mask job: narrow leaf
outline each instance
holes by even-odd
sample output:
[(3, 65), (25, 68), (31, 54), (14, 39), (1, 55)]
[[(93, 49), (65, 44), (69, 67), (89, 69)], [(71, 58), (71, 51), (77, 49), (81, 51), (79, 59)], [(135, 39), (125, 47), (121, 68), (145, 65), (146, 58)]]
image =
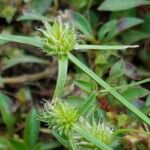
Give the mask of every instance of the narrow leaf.
[(15, 118), (12, 113), (10, 108), (11, 106), (11, 101), (9, 97), (0, 92), (0, 112), (2, 115), (2, 119), (3, 121), (9, 129), (11, 129), (15, 122)]
[(92, 49), (99, 50), (97, 49), (104, 50), (123, 50), (129, 48), (136, 48), (140, 46), (136, 45), (114, 45), (110, 46), (104, 45), (76, 45), (74, 49), (78, 50), (81, 49)]
[(19, 17), (18, 17), (17, 21), (21, 21), (30, 20), (35, 20), (44, 22), (45, 21), (49, 21), (49, 19), (44, 16), (40, 15), (42, 14), (34, 13), (24, 13), (24, 14)]
[(72, 23), (76, 26), (76, 28), (82, 32), (87, 38), (93, 38), (93, 36), (92, 29), (90, 24), (85, 17), (78, 13), (72, 11), (68, 11), (67, 13), (71, 19)]
[(145, 39), (149, 39), (150, 38), (150, 34), (145, 32), (138, 31), (134, 30), (130, 30), (126, 32), (121, 36), (123, 37), (123, 41), (128, 44), (132, 44), (141, 40)]
[(102, 11), (118, 11), (130, 9), (138, 6), (145, 5), (149, 5), (150, 3), (150, 1), (144, 0), (105, 0), (98, 9)]
[(68, 67), (68, 57), (64, 56), (60, 57), (58, 59), (58, 74), (57, 81), (54, 94), (53, 99), (54, 101), (55, 99), (56, 98), (61, 98), (64, 88), (66, 80)]
[(24, 140), (26, 144), (29, 148), (33, 147), (36, 142), (38, 138), (39, 130), (39, 124), (40, 126), (39, 122), (36, 117), (37, 117), (37, 112), (34, 107), (33, 109), (32, 107), (32, 109), (28, 115), (26, 119), (25, 125), (24, 136)]
[(91, 93), (91, 92), (93, 88), (93, 84), (82, 80), (77, 80), (73, 83), (81, 89), (87, 92)]
[(27, 44), (41, 48), (41, 46), (38, 41), (35, 37), (27, 36), (14, 35), (0, 34), (0, 40), (4, 40), (12, 42), (22, 43), (23, 44)]
[(53, 129), (52, 132), (53, 136), (63, 145), (67, 148), (71, 148), (70, 147), (68, 140), (67, 140), (61, 136)]
[(21, 55), (23, 56), (8, 58), (10, 59), (5, 59), (3, 62), (4, 65), (2, 66), (2, 70), (5, 70), (11, 67), (12, 67), (17, 64), (24, 63), (35, 63), (44, 64), (48, 64), (48, 61), (42, 59), (37, 57), (25, 55)]
[(143, 23), (143, 20), (137, 18), (131, 17), (124, 17), (126, 18), (122, 18), (118, 20), (117, 19), (111, 20), (105, 24), (101, 27), (98, 33), (98, 36), (100, 40), (104, 39), (104, 40), (108, 39), (107, 40), (111, 39), (122, 32), (123, 31), (132, 27), (140, 24)]
[(12, 150), (26, 150), (27, 149), (26, 145), (22, 142), (18, 141), (14, 139), (9, 139), (9, 143), (11, 144)]
[(42, 14), (48, 10), (50, 5), (51, 5), (51, 4), (53, 0), (31, 0), (30, 4), (29, 7), (30, 5), (30, 10), (36, 12), (40, 13), (41, 14)]
[(79, 108), (79, 114), (80, 116), (87, 111), (92, 104), (96, 101), (96, 92), (94, 92), (91, 94), (90, 95), (87, 99)]
[(134, 100), (138, 98), (144, 97), (145, 96), (149, 94), (150, 92), (146, 89), (143, 88), (139, 86), (140, 87), (135, 86), (137, 87), (133, 87), (129, 88), (121, 93), (122, 95), (123, 96), (127, 99), (132, 102)]

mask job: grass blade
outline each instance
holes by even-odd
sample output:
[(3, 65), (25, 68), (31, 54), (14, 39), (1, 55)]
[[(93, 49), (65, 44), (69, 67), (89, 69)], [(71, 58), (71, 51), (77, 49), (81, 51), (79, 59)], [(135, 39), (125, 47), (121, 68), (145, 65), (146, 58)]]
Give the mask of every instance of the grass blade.
[(53, 95), (53, 100), (55, 100), (55, 98), (61, 98), (63, 91), (66, 79), (68, 66), (68, 58), (65, 56), (61, 56), (63, 57), (58, 57), (58, 72), (57, 83), (55, 88), (54, 97)]
[(99, 50), (97, 49), (104, 50), (123, 50), (129, 48), (136, 48), (140, 46), (136, 45), (113, 45), (109, 46), (105, 45), (77, 45), (73, 48), (77, 50), (82, 49), (92, 49)]
[(32, 108), (32, 109), (29, 113), (26, 119), (25, 125), (24, 136), (24, 140), (25, 144), (29, 147), (27, 148), (31, 147), (30, 148), (34, 146), (38, 139), (39, 135), (40, 122), (38, 121), (36, 117), (37, 117), (37, 112), (35, 108)]
[(27, 44), (41, 48), (41, 46), (36, 38), (37, 37), (26, 36), (14, 35), (0, 34), (0, 40), (4, 40), (12, 42), (22, 43), (23, 44)]
[(5, 59), (3, 63), (5, 64), (2, 66), (2, 70), (5, 70), (14, 66), (21, 63), (35, 63), (44, 64), (48, 64), (49, 62), (43, 59), (33, 56), (25, 55), (23, 55), (18, 57), (10, 57), (9, 59)]
[(90, 95), (87, 99), (83, 104), (83, 106), (82, 104), (79, 108), (79, 114), (80, 116), (89, 109), (89, 105), (90, 107), (93, 103), (94, 102), (96, 101), (96, 92), (95, 92), (91, 94)]
[(15, 118), (12, 113), (10, 108), (11, 106), (11, 99), (7, 96), (4, 94), (0, 92), (0, 113), (2, 117), (3, 122), (4, 122), (9, 130), (10, 131), (11, 131), (16, 119)]

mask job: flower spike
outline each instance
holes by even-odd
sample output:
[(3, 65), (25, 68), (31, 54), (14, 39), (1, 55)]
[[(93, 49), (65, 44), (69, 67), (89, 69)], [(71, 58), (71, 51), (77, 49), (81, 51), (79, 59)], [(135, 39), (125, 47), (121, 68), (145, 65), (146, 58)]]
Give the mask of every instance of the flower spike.
[(43, 47), (44, 52), (45, 52), (49, 55), (64, 55), (73, 50), (76, 44), (76, 36), (74, 28), (68, 23), (65, 23), (65, 25), (59, 17), (53, 24), (54, 25), (50, 25), (48, 22), (44, 22), (45, 30), (41, 29), (37, 29), (42, 33), (42, 37), (38, 37), (39, 41), (40, 41), (41, 47)]

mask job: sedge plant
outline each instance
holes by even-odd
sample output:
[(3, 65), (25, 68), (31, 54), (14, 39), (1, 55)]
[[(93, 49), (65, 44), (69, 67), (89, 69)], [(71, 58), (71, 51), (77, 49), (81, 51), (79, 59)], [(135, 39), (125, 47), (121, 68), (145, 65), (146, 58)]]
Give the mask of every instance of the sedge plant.
[(85, 115), (83, 115), (87, 110), (88, 106), (96, 99), (97, 92), (91, 94), (85, 103), (79, 108), (74, 107), (62, 100), (62, 96), (67, 74), (68, 66), (68, 59), (72, 62), (90, 77), (95, 81), (108, 92), (112, 95), (121, 103), (136, 115), (140, 119), (144, 122), (150, 125), (150, 119), (143, 113), (134, 106), (101, 78), (97, 75), (77, 58), (72, 54), (73, 50), (79, 51), (81, 49), (85, 49), (106, 50), (108, 49), (117, 50), (137, 47), (137, 45), (134, 46), (124, 45), (109, 46), (105, 45), (81, 45), (77, 43), (77, 36), (74, 27), (68, 23), (63, 23), (61, 19), (57, 19), (52, 25), (47, 22), (44, 22), (44, 29), (36, 29), (40, 32), (38, 37), (33, 37), (13, 35), (6, 35), (0, 34), (0, 39), (7, 41), (10, 41), (27, 44), (35, 46), (39, 48), (49, 56), (56, 56), (58, 59), (58, 75), (54, 95), (50, 104), (46, 104), (45, 109), (39, 114), (39, 119), (47, 123), (52, 130), (53, 135), (65, 146), (70, 149), (76, 150), (78, 143), (76, 143), (77, 140), (75, 135), (78, 135), (79, 146), (83, 147), (84, 145), (83, 143), (87, 143), (86, 145), (97, 150), (106, 149), (111, 149), (111, 146), (108, 146), (113, 140), (114, 135), (112, 130), (107, 127), (105, 129), (104, 124), (97, 123), (99, 124), (93, 122), (91, 126), (87, 121), (88, 128), (84, 128), (80, 125), (79, 120)]

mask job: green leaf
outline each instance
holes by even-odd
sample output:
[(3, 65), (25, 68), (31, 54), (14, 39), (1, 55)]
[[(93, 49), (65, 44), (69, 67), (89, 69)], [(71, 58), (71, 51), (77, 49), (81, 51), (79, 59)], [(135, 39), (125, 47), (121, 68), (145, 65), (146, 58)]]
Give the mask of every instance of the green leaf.
[(111, 77), (112, 75), (120, 73), (124, 74), (124, 61), (122, 58), (121, 60), (114, 64), (111, 69), (110, 72)]
[(143, 21), (143, 20), (136, 18), (131, 17), (128, 17), (124, 18), (117, 20), (118, 19), (112, 20), (103, 25), (100, 29), (98, 33), (98, 36), (100, 40), (105, 39), (111, 39), (123, 31), (137, 25), (141, 24)]
[(24, 13), (24, 14), (19, 17), (18, 17), (17, 21), (21, 21), (30, 20), (35, 20), (44, 22), (45, 21), (49, 21), (49, 19), (44, 16), (40, 15), (42, 14), (34, 13)]
[(52, 141), (48, 143), (37, 143), (33, 149), (34, 150), (51, 150), (52, 148), (52, 150), (57, 148), (61, 146), (62, 145), (58, 142), (56, 141)]
[(91, 92), (93, 88), (93, 84), (82, 80), (77, 80), (73, 83), (81, 89), (87, 92), (91, 93)]
[(36, 12), (42, 14), (48, 10), (50, 5), (51, 5), (51, 4), (53, 0), (31, 0), (31, 1), (30, 5), (29, 3), (30, 9), (32, 12)]
[(146, 100), (145, 106), (150, 106), (150, 96), (149, 94)]
[(121, 95), (130, 101), (134, 101), (135, 99), (143, 97), (149, 94), (149, 91), (148, 90), (143, 88), (139, 86), (140, 87), (134, 87), (128, 88), (128, 89), (121, 93)]
[(92, 29), (90, 24), (85, 17), (78, 13), (73, 11), (68, 11), (67, 13), (71, 19), (72, 22), (78, 30), (80, 30), (88, 39), (92, 39), (93, 37)]
[(126, 32), (121, 36), (123, 37), (123, 41), (128, 44), (132, 44), (141, 40), (150, 38), (150, 34), (149, 33), (132, 30), (130, 30)]
[(118, 128), (119, 128), (124, 125), (126, 124), (124, 123), (126, 123), (128, 119), (127, 115), (123, 114), (120, 114), (117, 118), (117, 124)]
[(12, 67), (17, 64), (24, 63), (35, 63), (44, 64), (48, 64), (48, 61), (42, 59), (37, 57), (25, 55), (20, 55), (22, 56), (17, 57), (19, 56), (16, 57), (12, 57), (8, 59), (4, 59), (3, 64), (5, 65), (2, 66), (2, 70), (5, 70), (11, 67)]
[(2, 40), (0, 38), (0, 45), (2, 45), (8, 42), (4, 40)]
[(25, 144), (24, 143), (13, 139), (9, 139), (9, 143), (11, 144), (12, 150), (26, 150), (27, 148)]
[(6, 138), (2, 137), (0, 137), (0, 150), (9, 150), (10, 149), (10, 145), (8, 140)]
[(98, 9), (102, 11), (117, 11), (130, 9), (138, 6), (145, 5), (149, 5), (150, 3), (150, 1), (144, 0), (105, 0), (100, 6)]
[(85, 100), (86, 99), (80, 96), (72, 95), (73, 96), (68, 96), (66, 100), (68, 103), (76, 107), (78, 107), (82, 105)]
[(58, 74), (57, 81), (53, 97), (53, 101), (54, 100), (57, 98), (61, 98), (63, 93), (64, 88), (66, 80), (68, 67), (68, 57), (64, 56), (60, 57), (58, 59)]
[(7, 128), (12, 129), (12, 125), (13, 126), (15, 122), (15, 118), (12, 113), (10, 108), (11, 106), (11, 101), (8, 96), (7, 96), (0, 92), (0, 111), (2, 115), (2, 119), (5, 124), (6, 124)]
[(66, 141), (66, 137), (60, 136), (60, 134), (58, 134), (53, 128), (52, 132), (53, 136), (64, 146), (67, 148), (70, 148), (70, 143), (69, 145), (68, 138)]
[(36, 37), (26, 36), (14, 35), (0, 34), (0, 40), (4, 40), (7, 41), (20, 43), (25, 44), (27, 44), (41, 48), (41, 46), (38, 41)]
[(125, 70), (124, 69), (124, 62), (122, 58), (121, 60), (114, 64), (111, 69), (109, 75), (109, 79), (108, 77), (107, 82), (113, 86), (117, 86), (121, 84), (122, 84), (122, 83), (124, 80), (122, 78), (124, 74)]
[(98, 36), (99, 40), (102, 40), (105, 36), (105, 35), (115, 28), (117, 24), (117, 20), (115, 19), (116, 20), (112, 20), (106, 23), (102, 26), (98, 32)]
[(0, 2), (1, 9), (0, 10), (0, 17), (1, 17), (5, 18), (8, 23), (10, 23), (12, 21), (13, 17), (14, 16), (16, 12), (16, 8), (9, 4), (8, 6), (5, 2), (3, 4), (3, 0), (2, 2)]
[(85, 49), (90, 49), (93, 50), (91, 49), (98, 50), (123, 50), (129, 48), (136, 48), (139, 46), (137, 45), (77, 45), (73, 48), (76, 50), (83, 49), (87, 50)]
[(113, 19), (118, 19), (126, 17), (135, 17), (137, 13), (136, 10), (136, 8), (131, 9), (127, 10), (117, 11), (111, 12), (111, 18), (110, 16), (111, 21)]
[(149, 30), (150, 20), (150, 12), (149, 12), (145, 15), (144, 16), (144, 23), (142, 25), (142, 32), (149, 33), (150, 35), (150, 28)]
[(79, 108), (79, 114), (80, 116), (87, 111), (92, 104), (96, 101), (96, 94), (97, 96), (96, 92), (94, 92), (91, 94), (90, 95), (87, 99)]
[(79, 9), (83, 8), (89, 4), (89, 2), (87, 2), (91, 0), (81, 0), (83, 1), (79, 0), (67, 0), (67, 3), (70, 3), (73, 8)]
[(38, 138), (39, 130), (40, 125), (39, 122), (36, 117), (37, 117), (37, 112), (35, 108), (32, 108), (32, 109), (28, 115), (26, 119), (25, 125), (24, 136), (24, 140), (26, 144), (26, 146), (29, 146), (27, 147), (32, 148), (35, 144)]

